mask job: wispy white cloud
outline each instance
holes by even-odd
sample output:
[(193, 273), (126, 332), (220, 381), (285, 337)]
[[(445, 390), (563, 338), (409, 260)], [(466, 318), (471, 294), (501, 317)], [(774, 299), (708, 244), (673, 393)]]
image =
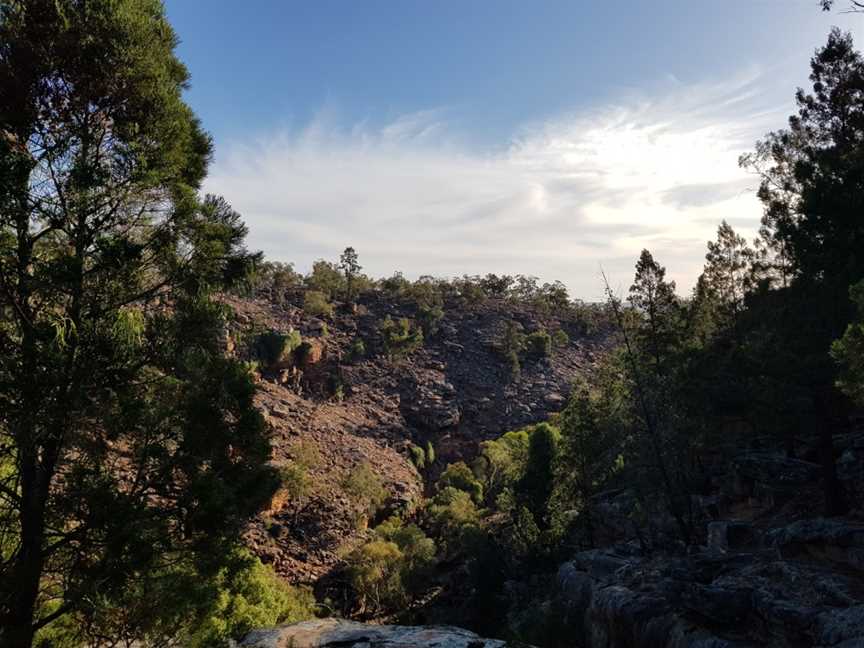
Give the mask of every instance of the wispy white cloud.
[(759, 74), (754, 72), (716, 84), (687, 85), (671, 78), (647, 93), (629, 95), (614, 103), (524, 126), (495, 152), (478, 152), (463, 144), (448, 123), (446, 111), (434, 110), (402, 116), (379, 128), (362, 122), (345, 129), (323, 116), (301, 130), (286, 130), (250, 144), (221, 148), (207, 187), (226, 196), (245, 217), (251, 229), (250, 244), (273, 258), (293, 261), (304, 270), (318, 257), (335, 259), (345, 246), (354, 245), (367, 271), (380, 276), (400, 269), (410, 276), (497, 272), (534, 274), (545, 280), (562, 279), (574, 295), (593, 300), (601, 294), (599, 271), (601, 263), (618, 285), (627, 286), (638, 251), (647, 246), (686, 290), (700, 272), (706, 243), (724, 217), (750, 235), (762, 213), (753, 193), (755, 180), (737, 167), (737, 159), (767, 130), (782, 126), (785, 110), (768, 104), (758, 90)]

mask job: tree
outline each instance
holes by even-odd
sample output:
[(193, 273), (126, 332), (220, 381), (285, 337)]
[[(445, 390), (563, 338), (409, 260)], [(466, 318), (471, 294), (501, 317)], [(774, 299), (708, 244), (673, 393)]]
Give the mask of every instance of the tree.
[(559, 450), (559, 443), (561, 435), (559, 430), (547, 424), (540, 424), (534, 429), (529, 439), (528, 455), (523, 476), (516, 485), (516, 495), (523, 501), (533, 516), (536, 524), (541, 529), (549, 529), (548, 510), (548, 505), (553, 489), (555, 481), (554, 473)]
[(358, 262), (358, 256), (353, 247), (346, 247), (340, 258), (340, 268), (343, 272), (345, 276), (345, 287), (346, 301), (350, 303), (356, 298), (355, 291), (355, 280), (362, 268)]
[[(864, 3), (860, 0), (848, 0), (849, 4), (847, 11), (852, 13), (864, 11)], [(821, 4), (823, 11), (829, 11), (833, 8), (835, 4), (835, 0), (821, 0)]]
[(846, 288), (864, 276), (864, 229), (860, 215), (864, 209), (864, 149), (860, 146), (864, 133), (864, 60), (854, 48), (851, 36), (836, 29), (831, 30), (827, 43), (811, 60), (812, 93), (799, 89), (796, 94), (797, 114), (790, 117), (788, 129), (770, 133), (757, 145), (755, 153), (742, 158), (742, 163), (761, 175), (759, 196), (765, 207), (763, 218), (764, 235), (774, 249), (786, 257), (793, 279), (820, 285), (824, 303), (834, 319), (831, 340), (841, 333), (852, 311)]
[(242, 248), (246, 228), (224, 199), (197, 196), (210, 156), (211, 142), (180, 95), (189, 75), (173, 53), (177, 40), (158, 0), (14, 0), (0, 6), (0, 269), (0, 518), (3, 552), (0, 564), (0, 646), (29, 647), (35, 631), (68, 614), (93, 615), (99, 602), (121, 599), (130, 583), (142, 586), (169, 563), (184, 559), (203, 573), (216, 569), (246, 518), (264, 503), (276, 487), (276, 473), (265, 466), (271, 451), (262, 418), (253, 405), (254, 386), (245, 368), (223, 356), (218, 342), (226, 311), (211, 299), (211, 293), (243, 279), (255, 258)]
[(623, 428), (621, 413), (624, 409), (614, 386), (607, 383), (599, 393), (595, 393), (584, 383), (576, 386), (561, 419), (562, 443), (560, 467), (559, 473), (564, 490), (580, 512), (580, 518), (584, 525), (589, 546), (594, 546), (594, 520), (588, 503), (589, 499), (603, 488), (618, 468), (618, 455), (615, 451), (620, 449)]
[(665, 357), (677, 340), (678, 310), (678, 302), (675, 293), (675, 283), (665, 281), (665, 269), (656, 262), (646, 248), (641, 254), (636, 266), (634, 282), (630, 289), (629, 300), (632, 306), (643, 314), (644, 318), (638, 329), (637, 340), (640, 346), (653, 361), (655, 370), (662, 374)]
[(744, 298), (751, 285), (749, 273), (754, 252), (747, 246), (746, 240), (735, 232), (731, 226), (724, 220), (718, 228), (717, 240), (709, 243), (703, 275), (705, 280), (718, 301), (718, 314), (720, 318), (720, 324), (728, 330), (736, 330), (739, 315), (743, 307)]
[(327, 299), (331, 300), (335, 298), (341, 293), (345, 292), (344, 278), (340, 269), (336, 264), (323, 260), (318, 260), (313, 263), (312, 272), (307, 276), (306, 281), (307, 288), (324, 294)]
[(841, 368), (841, 373), (838, 382), (838, 387), (857, 404), (864, 404), (864, 281), (861, 281), (849, 290), (858, 308), (859, 316), (858, 321), (849, 324), (843, 336), (832, 344), (831, 355)]

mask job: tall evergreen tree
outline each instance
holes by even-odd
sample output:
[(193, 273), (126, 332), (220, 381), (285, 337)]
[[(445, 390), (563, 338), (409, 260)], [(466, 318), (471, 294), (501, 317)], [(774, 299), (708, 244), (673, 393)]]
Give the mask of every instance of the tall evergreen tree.
[(275, 478), (266, 464), (270, 450), (261, 415), (253, 408), (253, 385), (245, 369), (223, 357), (217, 342), (225, 314), (210, 294), (242, 276), (254, 258), (243, 249), (245, 227), (222, 199), (196, 197), (210, 157), (210, 140), (180, 96), (189, 75), (173, 54), (177, 41), (158, 0), (10, 0), (0, 3), (0, 503), (0, 647), (29, 647), (35, 631), (68, 613), (87, 616), (103, 601), (120, 600), (131, 585), (146, 593), (148, 579), (179, 563), (214, 568), (244, 521), (272, 491)]
[(772, 245), (788, 262), (791, 273), (800, 281), (818, 284), (833, 318), (832, 339), (841, 333), (853, 310), (846, 290), (864, 275), (864, 146), (864, 60), (854, 48), (851, 36), (833, 29), (826, 44), (811, 60), (812, 92), (796, 91), (797, 113), (789, 118), (789, 128), (768, 134), (757, 146), (756, 152), (742, 159), (743, 164), (758, 171), (763, 176), (758, 194), (765, 206), (763, 229)]
[(665, 358), (678, 336), (678, 326), (679, 310), (674, 281), (669, 282), (665, 280), (665, 269), (656, 262), (648, 249), (642, 251), (636, 266), (634, 282), (630, 289), (629, 298), (631, 305), (643, 314), (644, 318), (638, 329), (638, 341), (641, 348), (652, 359), (655, 371), (662, 373)]
[(345, 276), (346, 296), (346, 301), (350, 303), (355, 297), (355, 280), (361, 269), (362, 269), (359, 263), (357, 254), (353, 247), (346, 247), (340, 258), (340, 267)]

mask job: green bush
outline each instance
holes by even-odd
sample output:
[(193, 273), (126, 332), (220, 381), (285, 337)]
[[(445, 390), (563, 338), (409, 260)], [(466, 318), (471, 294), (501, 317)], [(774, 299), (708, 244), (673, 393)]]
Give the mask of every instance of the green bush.
[(430, 466), (435, 463), (436, 459), (436, 454), (435, 449), (431, 441), (427, 441), (426, 448), (426, 463)]
[(360, 613), (379, 612), (385, 608), (402, 607), (406, 601), (407, 596), (401, 579), (403, 555), (396, 543), (382, 540), (375, 540), (362, 546), (348, 557), (349, 577), (361, 608)]
[(194, 648), (207, 648), (227, 645), (229, 640), (240, 640), (253, 629), (264, 628), (314, 618), (315, 599), (310, 589), (294, 587), (284, 582), (268, 567), (264, 565), (256, 558), (250, 558), (246, 567), (236, 572), (223, 572), (219, 578), (219, 591), (208, 614), (189, 629), (188, 638), (182, 644)]
[(311, 481), (308, 475), (308, 468), (302, 464), (295, 461), (282, 466), (279, 473), (282, 488), (287, 491), (292, 500), (299, 500), (304, 498), (309, 493), (311, 486)]
[(426, 466), (426, 454), (422, 447), (411, 444), (409, 450), (412, 462), (418, 470), (423, 470)]
[(442, 489), (433, 499), (427, 510), (431, 524), (446, 554), (451, 556), (460, 552), (469, 547), (482, 531), (480, 527), (480, 514), (474, 501), (467, 492), (449, 486)]
[(324, 260), (319, 260), (313, 263), (312, 271), (305, 281), (310, 292), (317, 292), (324, 296), (326, 302), (344, 293), (346, 285), (344, 276), (338, 265)]
[(460, 461), (455, 463), (448, 465), (440, 477), (437, 485), (439, 490), (450, 488), (454, 488), (465, 492), (469, 494), (474, 502), (479, 503), (483, 500), (483, 484), (479, 481), (471, 470), (464, 462)]
[(366, 355), (366, 347), (364, 341), (359, 338), (355, 338), (352, 343), (349, 350), (349, 361), (355, 362), (365, 357)]
[(284, 361), (302, 342), (299, 332), (295, 330), (286, 333), (274, 330), (270, 330), (259, 335), (254, 342), (254, 351), (255, 355), (265, 367)]
[(552, 340), (549, 334), (545, 331), (537, 331), (528, 335), (525, 341), (525, 347), (527, 352), (531, 357), (538, 358), (543, 358), (551, 356)]
[(410, 320), (406, 318), (394, 320), (388, 316), (379, 324), (379, 331), (386, 354), (391, 358), (402, 357), (411, 353), (423, 344), (423, 331), (412, 326)]
[(417, 318), (425, 337), (430, 337), (437, 333), (440, 322), (444, 315), (443, 309), (438, 305), (427, 306), (423, 305), (418, 310)]
[(104, 645), (104, 638), (123, 639), (124, 646), (130, 638), (145, 639), (140, 645), (156, 646), (179, 645), (191, 648), (226, 648), (256, 628), (266, 628), (313, 618), (316, 602), (309, 588), (294, 587), (284, 582), (267, 566), (244, 549), (235, 549), (228, 554), (224, 567), (213, 573), (200, 572), (190, 565), (181, 562), (150, 578), (150, 587), (156, 588), (143, 592), (134, 580), (118, 600), (103, 601), (87, 619), (69, 613), (38, 632), (34, 644), (39, 648), (78, 648), (82, 646)]
[(361, 519), (367, 519), (374, 516), (387, 499), (388, 493), (380, 477), (373, 471), (368, 463), (362, 463), (352, 469), (342, 484), (344, 492), (351, 498), (360, 509)]
[(555, 347), (565, 347), (569, 345), (570, 339), (568, 335), (565, 331), (561, 329), (557, 329), (553, 334), (552, 338), (552, 342)]
[(330, 317), (333, 313), (333, 307), (330, 303), (326, 294), (316, 290), (307, 290), (304, 296), (304, 302), (303, 309), (306, 314), (313, 317)]

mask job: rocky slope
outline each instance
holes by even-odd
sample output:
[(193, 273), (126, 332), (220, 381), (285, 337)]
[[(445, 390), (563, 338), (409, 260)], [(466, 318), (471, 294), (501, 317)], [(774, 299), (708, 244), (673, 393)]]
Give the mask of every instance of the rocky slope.
[[(433, 445), (438, 461), (424, 469), (433, 476), (446, 462), (472, 456), (479, 442), (543, 419), (562, 408), (574, 379), (591, 369), (606, 345), (604, 335), (586, 336), (584, 324), (575, 315), (553, 316), (528, 306), (490, 299), (475, 305), (446, 305), (436, 333), (427, 337), (422, 347), (402, 359), (388, 359), (382, 348), (379, 326), (384, 317), (416, 317), (416, 305), (389, 301), (375, 292), (366, 294), (353, 309), (344, 308), (324, 320), (304, 314), (300, 293), (279, 304), (266, 299), (225, 298), (235, 313), (224, 340), (229, 351), (241, 357), (249, 357), (250, 331), (298, 331), (307, 346), (302, 359), (293, 358), (260, 368), (259, 405), (274, 432), (274, 462), (286, 466), (310, 455), (308, 495), (298, 498), (279, 492), (268, 511), (247, 530), (248, 545), (280, 574), (293, 582), (312, 582), (328, 572), (363, 536), (364, 520), (343, 481), (356, 466), (368, 465), (380, 476), (390, 496), (379, 516), (395, 511), (410, 512), (423, 494), (424, 480), (410, 459), (411, 447)], [(504, 322), (516, 321), (525, 332), (565, 330), (570, 342), (552, 351), (551, 357), (523, 361), (519, 380), (511, 380), (507, 364), (496, 346)], [(362, 358), (351, 353), (356, 340), (362, 340), (367, 351)]]

